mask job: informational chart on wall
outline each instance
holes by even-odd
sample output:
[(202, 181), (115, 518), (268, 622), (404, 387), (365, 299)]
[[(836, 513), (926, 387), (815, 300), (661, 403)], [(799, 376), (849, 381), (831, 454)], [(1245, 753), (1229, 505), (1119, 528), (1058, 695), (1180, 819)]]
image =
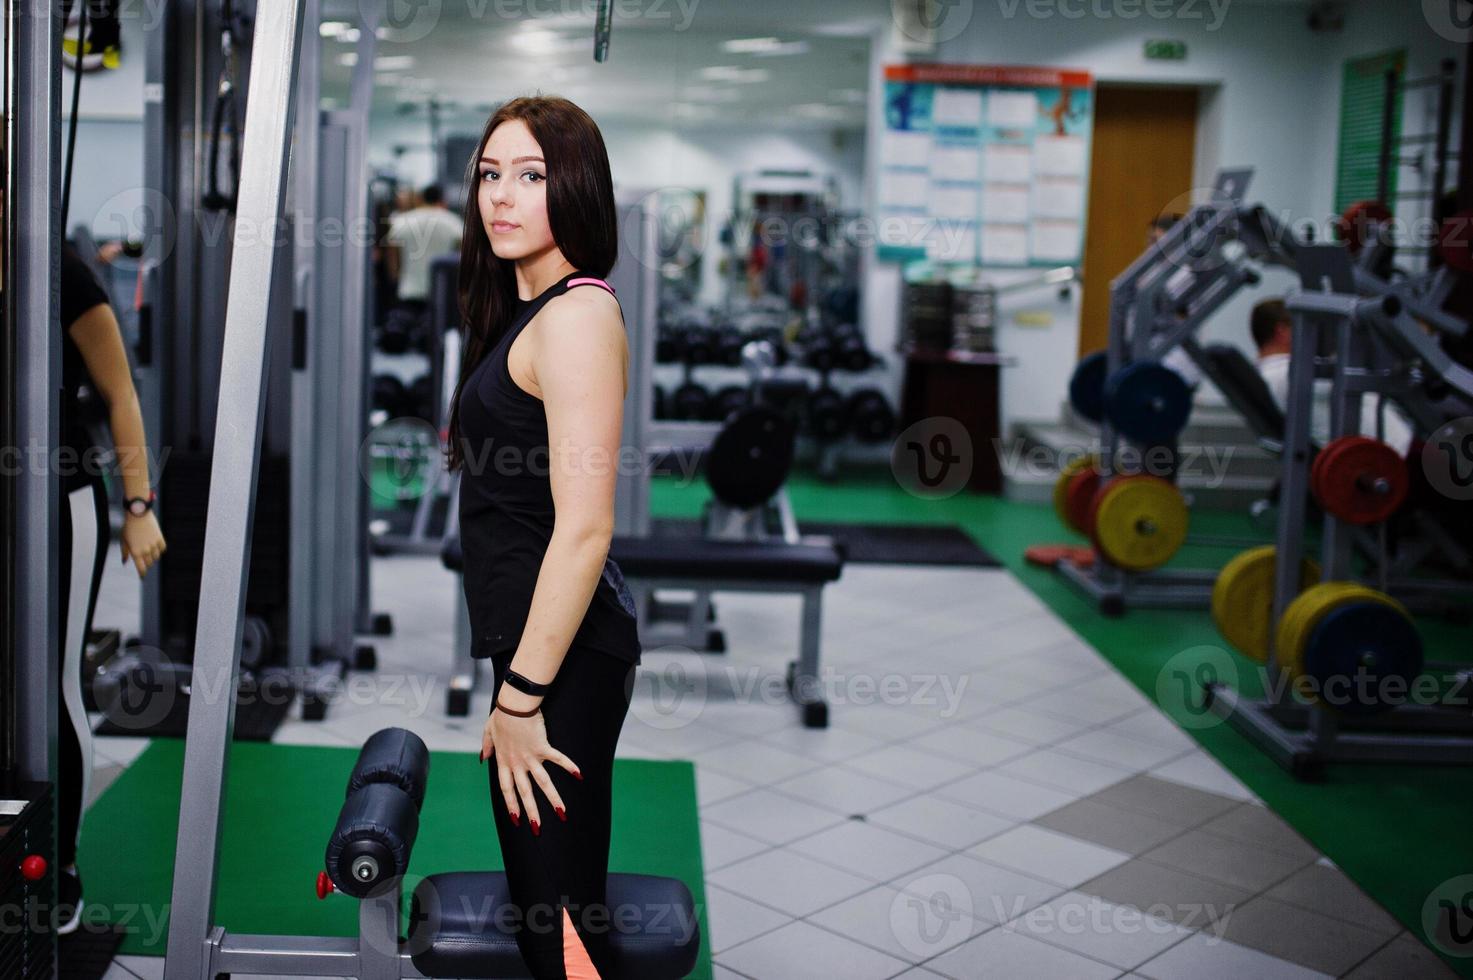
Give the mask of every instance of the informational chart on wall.
[(885, 67), (886, 126), (882, 138), (878, 201), (877, 253), (883, 259), (980, 266), (1030, 266), (1078, 263), (1082, 258), (1094, 96), (1092, 75), (1085, 71), (1013, 66), (902, 64)]

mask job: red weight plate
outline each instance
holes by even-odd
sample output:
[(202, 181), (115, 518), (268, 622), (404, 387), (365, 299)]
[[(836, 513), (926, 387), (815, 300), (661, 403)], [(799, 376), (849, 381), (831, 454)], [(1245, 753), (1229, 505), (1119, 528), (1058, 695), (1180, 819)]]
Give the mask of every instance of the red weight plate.
[(1323, 451), (1314, 482), (1317, 499), (1327, 512), (1348, 523), (1363, 525), (1378, 523), (1393, 515), (1406, 498), (1410, 483), (1405, 461), (1394, 449), (1382, 442), (1363, 436), (1349, 436), (1335, 440)]
[(1095, 468), (1089, 467), (1071, 476), (1066, 493), (1066, 509), (1070, 525), (1082, 533), (1090, 535), (1093, 525), (1093, 502), (1101, 485), (1101, 476)]

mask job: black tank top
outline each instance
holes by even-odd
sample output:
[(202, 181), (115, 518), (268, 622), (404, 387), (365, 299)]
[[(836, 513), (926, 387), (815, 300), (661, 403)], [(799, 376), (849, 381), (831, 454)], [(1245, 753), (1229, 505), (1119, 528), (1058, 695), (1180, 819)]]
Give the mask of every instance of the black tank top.
[[(550, 485), (547, 422), (543, 402), (515, 384), (508, 370), (508, 351), (518, 336), (548, 301), (575, 286), (608, 287), (599, 280), (572, 272), (530, 301), (520, 301), (506, 333), (467, 378), (459, 400), (460, 435), (465, 454), (458, 501), (464, 559), (463, 582), (473, 637), (472, 656), (483, 659), (514, 652), (523, 632), (537, 578), (554, 525), (554, 508)], [(571, 647), (592, 649), (638, 664), (641, 658), (634, 604), (617, 565), (608, 559)]]

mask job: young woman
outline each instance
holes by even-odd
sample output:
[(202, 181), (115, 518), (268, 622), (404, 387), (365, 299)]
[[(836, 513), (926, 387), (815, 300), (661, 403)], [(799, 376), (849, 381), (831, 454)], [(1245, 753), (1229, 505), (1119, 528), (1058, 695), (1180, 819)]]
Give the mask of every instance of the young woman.
[(613, 758), (641, 653), (632, 601), (617, 567), (609, 558), (623, 401), (627, 387), (627, 346), (620, 306), (605, 279), (617, 257), (617, 225), (609, 163), (600, 131), (586, 113), (563, 98), (518, 98), (501, 106), (486, 124), (466, 206), (459, 284), (467, 350), (449, 424), (448, 466), (461, 470), (460, 520), (474, 656), (493, 660), (493, 705), (483, 733), (481, 760), (489, 761), (492, 810), (508, 878), (519, 949), (536, 979), (616, 977), (608, 931), (619, 926), (605, 904), (610, 835)]

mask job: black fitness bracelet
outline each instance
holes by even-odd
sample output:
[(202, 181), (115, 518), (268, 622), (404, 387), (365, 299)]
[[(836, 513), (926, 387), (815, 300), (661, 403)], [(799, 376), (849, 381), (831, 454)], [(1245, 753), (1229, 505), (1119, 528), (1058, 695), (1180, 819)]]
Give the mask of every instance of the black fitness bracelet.
[(508, 668), (505, 683), (512, 688), (532, 696), (543, 696), (551, 691), (551, 683), (546, 684), (535, 682)]

